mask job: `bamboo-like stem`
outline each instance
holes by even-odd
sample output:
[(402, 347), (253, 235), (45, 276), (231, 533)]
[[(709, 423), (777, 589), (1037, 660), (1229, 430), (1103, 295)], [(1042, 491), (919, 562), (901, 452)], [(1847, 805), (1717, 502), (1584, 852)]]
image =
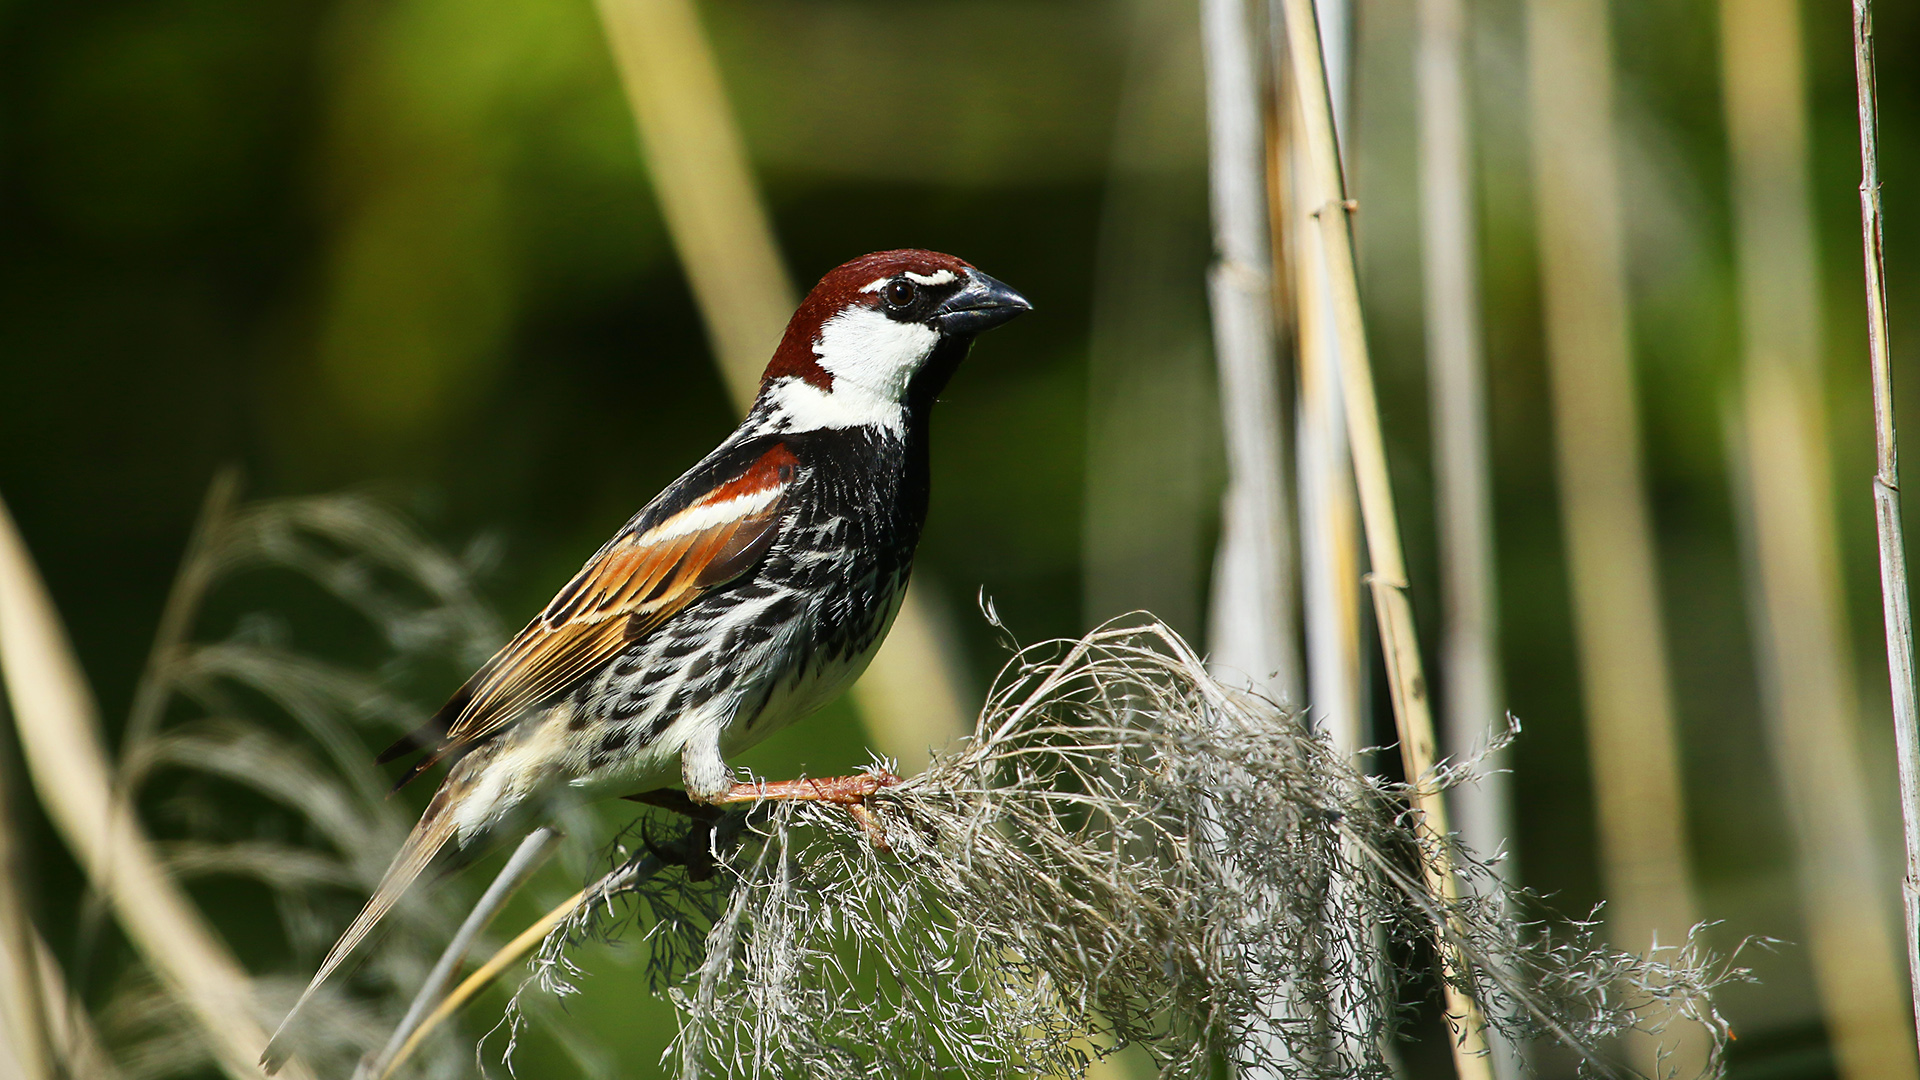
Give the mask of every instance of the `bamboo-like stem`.
[[(1284, 230), (1293, 283), (1298, 387), (1296, 445), (1302, 585), (1310, 714), (1317, 730), (1324, 733), (1343, 754), (1354, 757), (1373, 742), (1362, 721), (1364, 659), (1362, 642), (1359, 537), (1356, 501), (1323, 257), (1317, 229), (1296, 227)], [(1310, 191), (1304, 148), (1292, 137), (1286, 162), (1292, 176), (1283, 205), (1295, 222), (1308, 222), (1317, 193)], [(1280, 95), (1291, 116), (1293, 95), (1289, 89)]]
[[(1309, 209), (1319, 200), (1299, 137), (1292, 82), (1281, 74), (1287, 66), (1283, 11), (1268, 3), (1273, 77), (1270, 129), (1269, 208), (1276, 259), (1275, 309), (1281, 326), (1292, 326), (1298, 390), (1297, 471), (1303, 604), (1308, 650), (1308, 712), (1312, 729), (1361, 770), (1372, 738), (1363, 721), (1362, 571), (1358, 547), (1359, 531), (1326, 282), (1327, 269)], [(1340, 1041), (1328, 1049), (1362, 1061), (1368, 1050), (1353, 1040), (1353, 1032), (1371, 1029), (1379, 1017), (1353, 1014), (1369, 1007), (1372, 992), (1389, 978), (1382, 965), (1352, 969), (1313, 994), (1345, 1022), (1328, 1026)], [(1329, 880), (1322, 919), (1335, 941), (1326, 948), (1362, 955), (1385, 947), (1376, 939), (1378, 929), (1357, 918), (1352, 881), (1334, 877)], [(1329, 17), (1324, 8), (1317, 12), (1324, 26)]]
[[(55, 609), (5, 506), (0, 502), (0, 672), (4, 674), (27, 767), (43, 806), (94, 886), (106, 898), (135, 949), (196, 1021), (219, 1068), (237, 1080), (257, 1080), (257, 1055), (266, 1044), (247, 977), (160, 862), (151, 844), (130, 816), (116, 813), (110, 770), (100, 740), (95, 705)], [(294, 1064), (291, 1075), (305, 1077), (305, 1070)]]
[(541, 826), (525, 837), (464, 921), (416, 993), (403, 1018), (377, 1056), (362, 1062), (355, 1072), (356, 1080), (369, 1076), (385, 1076), (389, 1066), (428, 1015), (428, 1011), (442, 1001), (457, 970), (479, 936), (522, 885), (538, 870), (559, 843), (561, 833), (551, 827)]
[(1835, 524), (1821, 369), (1819, 279), (1808, 175), (1807, 125), (1799, 15), (1795, 0), (1721, 0), (1723, 98), (1728, 131), (1743, 336), (1743, 418), (1736, 441), (1750, 594), (1769, 742), (1786, 799), (1815, 980), (1840, 1076), (1849, 1080), (1920, 1080), (1878, 873), (1866, 780), (1855, 733), (1857, 712)]
[[(1298, 466), (1304, 617), (1308, 646), (1309, 702), (1315, 728), (1361, 768), (1359, 758), (1374, 741), (1366, 681), (1360, 525), (1340, 372), (1339, 344), (1319, 230), (1311, 227), (1313, 209), (1332, 195), (1318, 190), (1308, 148), (1292, 136), (1286, 177), (1289, 248), (1297, 299)], [(1347, 0), (1316, 0), (1314, 11), (1334, 128), (1344, 167), (1350, 92), (1352, 9)], [(1276, 127), (1297, 126), (1292, 80), (1279, 76)], [(1286, 41), (1284, 12), (1270, 0), (1276, 73), (1285, 68)]]
[[(1632, 368), (1623, 232), (1614, 149), (1611, 49), (1606, 0), (1529, 0), (1527, 6), (1533, 171), (1557, 470), (1568, 560), (1610, 934), (1624, 949), (1683, 943), (1698, 918), (1689, 862), (1680, 756), (1660, 610), (1656, 551), (1644, 484)], [(1669, 1059), (1658, 1061), (1655, 1039), (1635, 1035), (1627, 1048), (1639, 1072), (1697, 1073), (1706, 1063), (1706, 1040), (1684, 1030)]]
[[(1284, 0), (1289, 57), (1302, 135), (1315, 185), (1330, 197), (1317, 211), (1338, 346), (1350, 444), (1371, 570), (1369, 576), (1386, 664), (1398, 736), (1413, 806), (1436, 837), (1450, 833), (1444, 801), (1430, 785), (1435, 757), (1435, 739), (1412, 611), (1406, 595), (1407, 581), (1365, 335), (1345, 188), (1312, 0)], [(1485, 1024), (1472, 1000), (1454, 982), (1472, 974), (1462, 970), (1456, 949), (1441, 948), (1449, 1022), (1457, 1027), (1452, 1045), (1456, 1070), (1462, 1080), (1487, 1080), (1492, 1076), (1486, 1053)], [(1444, 846), (1426, 867), (1432, 891), (1450, 901), (1458, 898), (1459, 885)]]
[[(1420, 0), (1417, 69), (1423, 277), (1442, 609), (1440, 652), (1446, 694), (1442, 716), (1442, 748), (1450, 759), (1465, 760), (1482, 753), (1503, 722), (1494, 567), (1494, 535), (1486, 406), (1485, 357), (1481, 332), (1477, 217), (1473, 197), (1472, 113), (1467, 60), (1468, 12), (1465, 0)], [(1455, 788), (1448, 797), (1465, 843), (1481, 852), (1509, 851), (1498, 870), (1509, 883), (1518, 880), (1511, 850), (1510, 788), (1504, 750), (1486, 756), (1477, 781)], [(1493, 1070), (1500, 1080), (1515, 1080), (1525, 1072), (1519, 1046), (1489, 1030)]]
[[(1421, 0), (1418, 68), (1423, 274), (1443, 616), (1441, 649), (1446, 698), (1442, 727), (1444, 752), (1457, 760), (1472, 756), (1502, 724), (1490, 458), (1487, 429), (1485, 359), (1481, 333), (1477, 217), (1473, 206), (1471, 116), (1465, 61), (1467, 14), (1464, 0)], [(1477, 785), (1456, 789), (1453, 800), (1463, 837), (1479, 851), (1492, 852), (1507, 844), (1511, 835), (1507, 783), (1497, 758)], [(1511, 857), (1500, 868), (1512, 879)]]
[[(1219, 551), (1215, 562), (1209, 632), (1210, 665), (1222, 678), (1281, 700), (1299, 698), (1297, 650), (1292, 637), (1284, 481), (1280, 447), (1281, 428), (1272, 300), (1273, 279), (1267, 213), (1267, 146), (1259, 63), (1248, 0), (1203, 0), (1200, 8), (1208, 123), (1209, 181), (1215, 259), (1208, 280), (1228, 468)], [(1287, 1051), (1280, 1025), (1295, 1010), (1284, 991), (1277, 990), (1245, 1019), (1244, 1044), (1234, 1048), (1236, 1074), (1248, 1078), (1276, 1076)], [(1278, 986), (1279, 978), (1256, 972)]]
[[(744, 410), (756, 395), (760, 376), (795, 305), (795, 295), (726, 97), (717, 62), (691, 0), (596, 0), (631, 107), (668, 232), (687, 274), (725, 382), (737, 406)], [(962, 679), (950, 645), (951, 637), (922, 597), (910, 590), (886, 642), (853, 692), (877, 749), (911, 772), (924, 765), (930, 749), (970, 729)]]
[(1912, 623), (1900, 515), (1897, 455), (1883, 254), (1881, 193), (1877, 157), (1877, 105), (1871, 0), (1853, 0), (1853, 32), (1862, 174), (1860, 197), (1869, 354), (1872, 376), (1876, 440), (1875, 504), (1884, 620), (1897, 752), (1906, 859), (1903, 893), (1908, 961), (1916, 1023), (1920, 1029), (1920, 704), (1916, 703)]
[(1298, 699), (1298, 655), (1290, 625), (1292, 596), (1287, 579), (1286, 503), (1280, 444), (1279, 394), (1271, 301), (1272, 279), (1266, 211), (1266, 143), (1258, 63), (1246, 0), (1205, 0), (1201, 7), (1207, 95), (1215, 263), (1208, 275), (1229, 481), (1214, 581), (1209, 646), (1213, 664), (1278, 699)]

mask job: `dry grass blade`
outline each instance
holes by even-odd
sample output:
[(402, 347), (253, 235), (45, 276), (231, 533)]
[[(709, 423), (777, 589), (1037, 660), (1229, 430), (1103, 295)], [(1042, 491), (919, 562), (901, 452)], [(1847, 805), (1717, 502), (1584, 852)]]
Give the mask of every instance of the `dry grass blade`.
[(255, 1080), (255, 1057), (265, 1042), (248, 978), (166, 871), (147, 839), (128, 815), (116, 813), (111, 773), (100, 744), (94, 703), (54, 608), (10, 516), (0, 504), (0, 659), (28, 768), (43, 805), (94, 885), (108, 900), (131, 942), (150, 966), (187, 1004), (223, 1071), (237, 1079)]
[[(1284, 1000), (1299, 1010), (1272, 1027), (1281, 1040), (1250, 1066), (1297, 1080), (1387, 1078), (1381, 1047), (1397, 1028), (1407, 987), (1363, 979), (1397, 949), (1453, 951), (1452, 985), (1513, 1037), (1552, 1036), (1587, 1054), (1603, 1039), (1676, 1012), (1725, 1037), (1707, 992), (1736, 972), (1691, 949), (1663, 964), (1602, 947), (1586, 922), (1551, 927), (1521, 912), (1531, 900), (1502, 890), (1490, 867), (1409, 821), (1404, 788), (1364, 777), (1275, 705), (1221, 684), (1177, 634), (1154, 623), (1106, 626), (1082, 639), (1025, 649), (1008, 665), (970, 740), (871, 801), (890, 848), (880, 853), (843, 810), (791, 803), (756, 812), (739, 835), (724, 821), (711, 845), (720, 873), (699, 885), (642, 853), (599, 883), (542, 947), (536, 984), (565, 994), (578, 974), (568, 948), (624, 910), (641, 909), (656, 977), (682, 1014), (674, 1051), (680, 1077), (1083, 1076), (1092, 1054), (1137, 1044), (1171, 1077), (1210, 1076), (1216, 1052), (1246, 1046), (1260, 1003)], [(1346, 882), (1354, 925), (1381, 928), (1380, 938), (1326, 924), (1326, 888)], [(1457, 898), (1430, 885), (1443, 860), (1471, 877), (1475, 887)], [(1370, 999), (1340, 1003), (1329, 995), (1356, 987)], [(1454, 769), (1432, 780), (1438, 789), (1467, 776)]]
[(583, 890), (564, 901), (505, 945), (463, 981), (434, 1008), (405, 1039), (378, 1074), (378, 1080), (388, 1080), (409, 1060), (428, 1036), (488, 986), (503, 972), (535, 949), (554, 929), (574, 914), (588, 894)]

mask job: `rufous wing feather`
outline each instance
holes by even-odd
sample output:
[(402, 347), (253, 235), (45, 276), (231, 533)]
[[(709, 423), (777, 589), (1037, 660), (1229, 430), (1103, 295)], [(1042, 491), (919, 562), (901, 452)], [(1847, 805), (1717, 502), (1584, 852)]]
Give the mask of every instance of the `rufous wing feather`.
[(382, 757), (388, 761), (418, 748), (435, 747), (399, 780), (399, 787), (442, 760), (456, 758), (568, 688), (706, 592), (730, 582), (751, 568), (774, 542), (786, 505), (786, 493), (797, 472), (797, 459), (783, 444), (775, 444), (742, 472), (649, 528), (623, 533), (603, 548), (556, 596), (547, 608), (485, 665), (427, 726), (395, 743)]

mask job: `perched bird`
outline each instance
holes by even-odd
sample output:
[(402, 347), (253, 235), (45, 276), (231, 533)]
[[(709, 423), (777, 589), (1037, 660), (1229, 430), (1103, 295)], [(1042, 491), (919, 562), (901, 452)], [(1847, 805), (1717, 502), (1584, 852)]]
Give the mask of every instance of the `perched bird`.
[(445, 761), (451, 769), (365, 907), (330, 952), (261, 1058), (270, 1072), (286, 1059), (288, 1026), (306, 1002), (449, 841), (466, 846), (534, 799), (569, 790), (587, 798), (629, 794), (670, 780), (675, 760), (688, 797), (713, 804), (769, 797), (819, 798), (856, 805), (881, 782), (868, 776), (756, 785), (737, 784), (726, 758), (828, 702), (856, 680), (877, 650), (901, 604), (929, 501), (929, 410), (978, 335), (1030, 309), (1023, 296), (957, 258), (920, 249), (867, 254), (829, 272), (793, 314), (745, 421), (721, 444), (643, 508), (587, 562), (530, 624), (473, 675), (425, 727), (386, 750), (382, 762), (425, 748), (400, 784)]

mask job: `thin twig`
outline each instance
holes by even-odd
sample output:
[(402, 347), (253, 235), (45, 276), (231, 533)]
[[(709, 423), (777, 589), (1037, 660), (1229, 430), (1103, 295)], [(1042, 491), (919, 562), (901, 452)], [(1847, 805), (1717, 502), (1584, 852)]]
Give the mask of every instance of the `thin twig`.
[(369, 1076), (385, 1076), (389, 1065), (418, 1028), (430, 1009), (441, 1001), (459, 965), (466, 957), (474, 942), (513, 895), (540, 867), (558, 844), (561, 834), (550, 826), (538, 827), (524, 839), (469, 914), (419, 988), (406, 1013), (379, 1054), (355, 1069), (356, 1080)]
[(1877, 156), (1877, 103), (1871, 0), (1853, 0), (1853, 31), (1862, 173), (1860, 196), (1869, 353), (1872, 375), (1876, 441), (1874, 490), (1884, 618), (1906, 849), (1906, 869), (1903, 892), (1908, 956), (1917, 1027), (1920, 1031), (1920, 703), (1916, 702), (1913, 637), (1899, 501), (1897, 452), (1884, 269), (1881, 195)]
[(1918, 1080), (1908, 1000), (1898, 975), (1898, 948), (1891, 937), (1867, 774), (1858, 743), (1858, 703), (1834, 509), (1821, 344), (1820, 278), (1811, 194), (1804, 64), (1798, 0), (1721, 0), (1720, 15), (1722, 89), (1727, 130), (1742, 334), (1741, 420), (1729, 419), (1730, 473), (1734, 478), (1764, 725), (1795, 846), (1795, 867), (1817, 995), (1842, 1080)]
[(549, 932), (573, 914), (588, 894), (582, 889), (536, 921), (501, 949), (457, 987), (426, 1017), (401, 1045), (378, 1076), (378, 1080), (387, 1080), (409, 1060), (418, 1047), (435, 1029), (483, 990), (508, 967), (524, 957), (543, 941)]
[[(1312, 0), (1285, 0), (1290, 60), (1304, 143), (1316, 185), (1330, 197), (1318, 212), (1339, 351), (1350, 443), (1371, 569), (1369, 579), (1384, 651), (1399, 742), (1412, 804), (1436, 836), (1447, 837), (1449, 830), (1444, 800), (1431, 784), (1436, 755), (1435, 738), (1412, 612), (1406, 593), (1407, 581), (1365, 335), (1344, 182)], [(1449, 1019), (1459, 1027), (1451, 1048), (1460, 1080), (1490, 1079), (1482, 1017), (1473, 1001), (1454, 983), (1465, 973), (1457, 949), (1442, 950)], [(1445, 846), (1427, 866), (1432, 892), (1453, 902), (1460, 890)]]

